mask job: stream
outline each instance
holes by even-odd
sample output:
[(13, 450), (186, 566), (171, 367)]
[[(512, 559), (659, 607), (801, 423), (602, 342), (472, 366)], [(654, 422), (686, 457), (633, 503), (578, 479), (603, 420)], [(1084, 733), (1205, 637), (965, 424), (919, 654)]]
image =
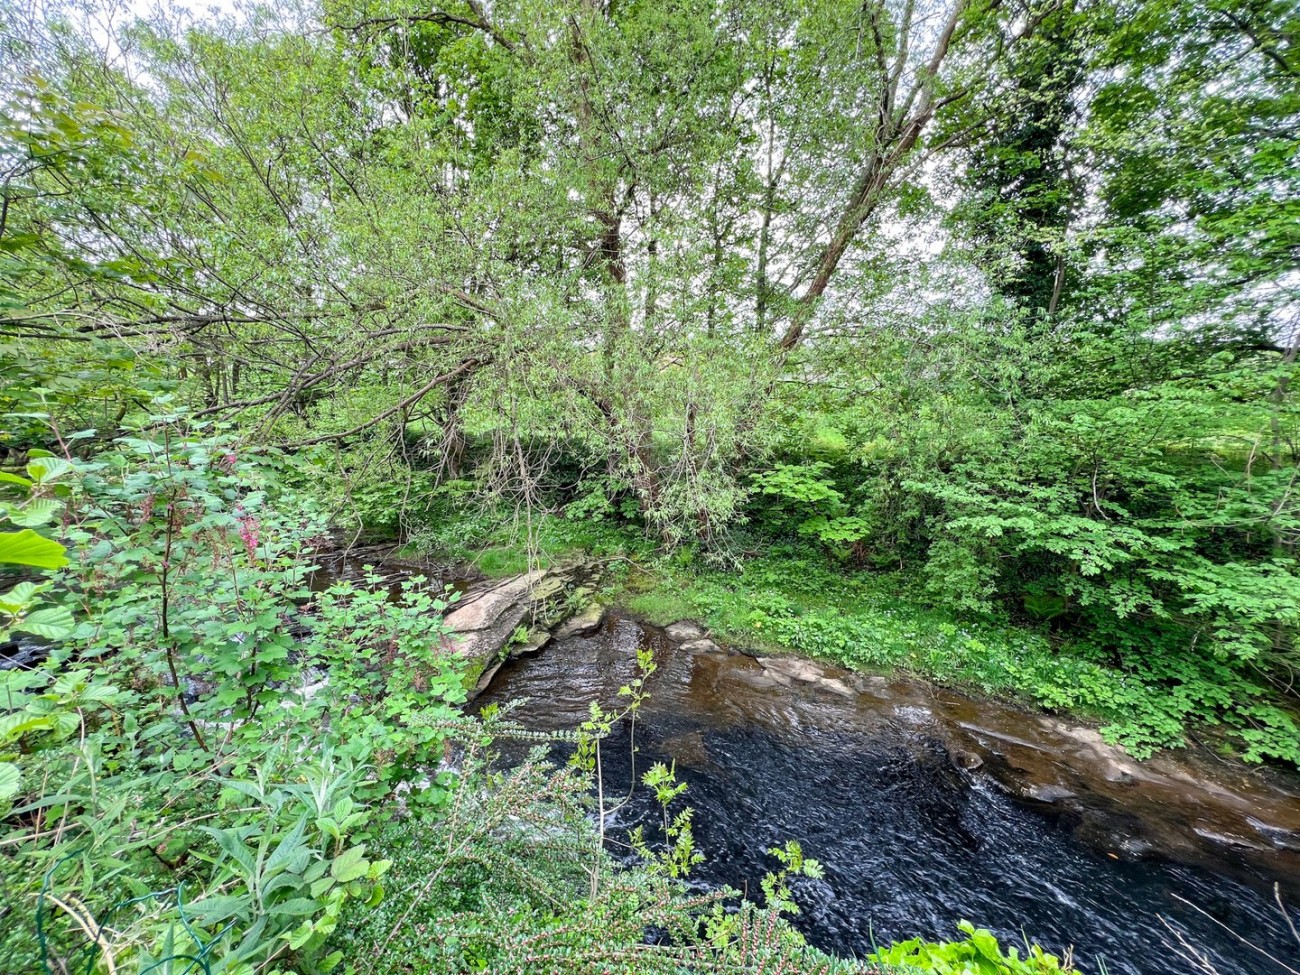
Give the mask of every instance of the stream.
[[(1186, 830), (1200, 800), (1188, 790), (1189, 814), (1163, 792), (1183, 779), (1152, 772), (1149, 784), (1122, 770), (1103, 780), (1095, 795), (1064, 776), (1056, 793), (1038, 788), (1047, 801), (1028, 801), (1004, 785), (993, 758), (956, 761), (950, 728), (968, 729), (972, 741), (1017, 741), (1010, 729), (1037, 719), (954, 695), (927, 700), (913, 685), (847, 684), (847, 676), (794, 680), (748, 656), (717, 650), (694, 652), (678, 647), (660, 631), (614, 613), (590, 636), (553, 641), (541, 654), (507, 662), (475, 706), (527, 699), (512, 712), (518, 722), (536, 730), (571, 729), (586, 719), (589, 700), (615, 707), (618, 688), (635, 675), (637, 648), (653, 648), (658, 669), (646, 684), (651, 696), (635, 721), (635, 759), (627, 722), (603, 745), (605, 794), (626, 796), (631, 781), (656, 761), (672, 762), (688, 789), (683, 801), (694, 808), (696, 846), (708, 858), (691, 876), (700, 887), (729, 886), (757, 897), (762, 876), (777, 865), (765, 850), (793, 838), (825, 866), (825, 880), (799, 879), (792, 885), (802, 912), (795, 922), (814, 945), (842, 956), (862, 956), (876, 945), (910, 937), (953, 938), (959, 918), (993, 930), (1005, 946), (1034, 940), (1058, 955), (1070, 950), (1082, 972), (1136, 975), (1209, 971), (1186, 958), (1189, 949), (1201, 953), (1220, 975), (1284, 975), (1287, 969), (1243, 943), (1244, 938), (1300, 971), (1300, 951), (1271, 892), (1275, 881), (1299, 903), (1291, 842), (1179, 847), (1176, 835), (1223, 837), (1208, 810), (1206, 825)], [(607, 821), (612, 836), (659, 817), (643, 787)], [(1245, 809), (1300, 818), (1293, 795), (1249, 784)], [(1171, 823), (1143, 829), (1136, 818), (1164, 813)], [(1122, 806), (1105, 793), (1111, 780), (1128, 790)], [(1075, 797), (1066, 807), (1052, 802), (1057, 794)]]

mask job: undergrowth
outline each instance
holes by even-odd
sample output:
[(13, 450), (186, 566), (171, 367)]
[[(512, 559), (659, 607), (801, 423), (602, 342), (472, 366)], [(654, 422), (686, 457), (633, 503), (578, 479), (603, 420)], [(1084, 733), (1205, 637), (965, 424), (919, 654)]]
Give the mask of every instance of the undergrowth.
[(553, 767), (540, 747), (513, 769), (494, 771), (486, 736), (463, 758), (461, 787), (446, 815), (395, 815), (381, 825), (371, 845), (392, 863), (386, 897), (376, 906), (350, 905), (333, 942), (358, 975), (491, 971), (503, 975), (648, 975), (691, 972), (736, 975), (834, 975), (920, 969), (948, 975), (977, 971), (985, 975), (1055, 975), (1070, 968), (1035, 946), (1022, 959), (1014, 948), (1004, 954), (991, 934), (962, 921), (960, 941), (939, 943), (904, 942), (863, 960), (833, 958), (807, 945), (789, 919), (798, 913), (786, 879), (797, 873), (816, 875), (817, 863), (804, 858), (796, 842), (773, 850), (774, 868), (763, 881), (763, 904), (740, 900), (735, 891), (694, 892), (652, 858), (641, 866), (621, 867), (605, 852), (592, 818), (587, 776), (578, 769)]
[(1023, 701), (1032, 706), (1101, 722), (1103, 735), (1143, 759), (1162, 749), (1181, 747), (1197, 728), (1218, 729), (1221, 741), (1247, 761), (1300, 765), (1300, 726), (1280, 698), (1249, 672), (1211, 655), (1190, 655), (1174, 646), (1183, 636), (1171, 629), (1081, 630), (933, 604), (921, 580), (905, 572), (853, 571), (809, 546), (774, 544), (725, 566), (707, 562), (685, 547), (666, 557), (637, 529), (546, 514), (535, 520), (530, 543), (522, 540), (520, 527), (485, 512), (467, 514), (448, 510), (436, 524), (415, 533), (414, 546), (474, 563), (490, 577), (581, 558), (599, 560), (607, 565), (605, 598), (660, 626), (684, 618), (697, 618), (725, 641), (771, 653), (796, 652), (867, 672), (907, 674)]
[(1191, 728), (1204, 724), (1222, 729), (1247, 761), (1277, 759), (1300, 766), (1300, 744), (1293, 717), (1276, 703), (1268, 690), (1226, 664), (1212, 659), (1194, 660), (1136, 646), (1122, 652), (1037, 626), (931, 607), (907, 595), (908, 580), (897, 575), (842, 571), (828, 567), (824, 559), (785, 553), (747, 560), (742, 571), (726, 571), (662, 561), (653, 571), (628, 574), (622, 601), (631, 611), (658, 625), (686, 617), (698, 618), (723, 640), (769, 652), (792, 651), (868, 672), (901, 672), (986, 693), (1019, 698), (1043, 709), (1102, 720), (1102, 734), (1140, 759), (1183, 744)]

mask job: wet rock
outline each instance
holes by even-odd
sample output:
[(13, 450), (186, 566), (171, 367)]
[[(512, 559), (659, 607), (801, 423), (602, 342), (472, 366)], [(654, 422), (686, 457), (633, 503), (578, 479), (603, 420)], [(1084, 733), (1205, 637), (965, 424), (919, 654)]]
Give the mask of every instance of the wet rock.
[(539, 652), (553, 638), (549, 631), (541, 629), (530, 631), (523, 644), (517, 644), (508, 648), (511, 656), (515, 657), (529, 655)]
[(856, 693), (841, 679), (830, 677), (824, 677), (814, 683), (819, 689), (845, 698), (852, 698), (856, 697)]
[(680, 650), (690, 653), (703, 653), (720, 652), (720, 647), (710, 639), (704, 638), (699, 639), (694, 639), (681, 644)]
[(866, 693), (876, 695), (886, 693), (889, 685), (889, 679), (879, 675), (870, 675), (852, 674), (848, 679), (850, 685), (860, 693)]
[(554, 638), (559, 641), (573, 637), (587, 635), (598, 629), (604, 618), (605, 608), (596, 603), (590, 603), (581, 613), (565, 622), (555, 631)]
[(1136, 767), (1130, 763), (1112, 758), (1104, 758), (1100, 766), (1103, 777), (1109, 782), (1128, 785), (1134, 783)]
[(505, 662), (505, 658), (500, 656), (485, 665), (475, 682), (473, 689), (467, 696), (472, 699), (487, 689), (493, 678)]
[(1121, 838), (1116, 845), (1116, 849), (1124, 859), (1136, 860), (1145, 859), (1154, 855), (1158, 852), (1154, 845), (1141, 837), (1131, 836)]
[[(745, 684), (752, 688), (762, 689), (775, 688), (790, 688), (794, 683), (790, 677), (780, 672), (759, 667), (750, 669), (740, 670), (731, 675), (732, 679)], [(745, 658), (753, 660), (758, 658)]]
[(823, 667), (815, 662), (804, 658), (790, 657), (759, 657), (758, 661), (764, 669), (801, 682), (814, 682), (826, 675)]
[[(1251, 867), (1276, 875), (1283, 860), (1300, 865), (1300, 797), (1293, 779), (1247, 771), (1189, 748), (1138, 763), (1121, 748), (1107, 743), (1097, 729), (936, 688), (929, 695), (934, 715), (932, 727), (952, 754), (965, 749), (983, 757), (988, 777), (1021, 799), (1048, 804), (1071, 817), (1082, 816), (1069, 826), (1083, 840), (1126, 859), (1156, 855), (1198, 863), (1214, 863), (1219, 870), (1245, 872)], [(893, 684), (871, 694), (887, 699), (899, 696)]]
[(1242, 836), (1217, 830), (1209, 826), (1198, 824), (1193, 826), (1193, 832), (1203, 839), (1217, 845), (1239, 850), (1247, 850), (1257, 852), (1270, 852), (1273, 847)]
[(503, 650), (518, 627), (530, 618), (539, 603), (563, 590), (567, 580), (562, 576), (549, 574), (544, 570), (536, 570), (469, 593), (446, 617), (444, 622), (451, 635), (445, 639), (445, 647), (470, 661), (467, 678), (474, 681), (473, 693), (480, 691), (505, 657)]
[(949, 759), (955, 767), (972, 771), (981, 768), (984, 764), (984, 759), (977, 753), (968, 749), (954, 748), (949, 750)]
[(1288, 829), (1259, 821), (1253, 817), (1247, 817), (1246, 821), (1259, 834), (1269, 841), (1274, 848), (1280, 850), (1300, 851), (1300, 829)]
[(694, 641), (704, 636), (704, 630), (692, 621), (682, 620), (667, 626), (664, 631), (671, 640), (678, 642)]
[(856, 693), (847, 682), (848, 674), (837, 669), (828, 668), (814, 661), (803, 658), (791, 657), (762, 657), (756, 658), (765, 670), (789, 681), (796, 681), (814, 686), (818, 689), (845, 698), (856, 698)]
[(1058, 803), (1064, 800), (1074, 798), (1077, 794), (1072, 790), (1058, 784), (1031, 783), (1023, 791), (1023, 795), (1027, 798), (1040, 802), (1051, 804)]

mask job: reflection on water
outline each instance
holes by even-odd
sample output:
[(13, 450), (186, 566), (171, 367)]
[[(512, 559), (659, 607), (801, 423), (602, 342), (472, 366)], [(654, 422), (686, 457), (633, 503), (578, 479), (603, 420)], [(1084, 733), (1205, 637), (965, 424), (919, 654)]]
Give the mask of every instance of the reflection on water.
[[(614, 706), (618, 688), (634, 676), (636, 648), (653, 647), (660, 670), (649, 681), (650, 699), (636, 721), (636, 758), (625, 726), (602, 749), (607, 794), (624, 794), (631, 779), (657, 760), (674, 761), (696, 815), (696, 841), (708, 861), (695, 871), (693, 882), (757, 893), (760, 878), (776, 865), (765, 849), (795, 838), (826, 867), (825, 880), (797, 880), (795, 894), (803, 910), (797, 924), (817, 946), (844, 955), (863, 955), (876, 944), (913, 936), (950, 937), (959, 918), (992, 928), (1007, 945), (1029, 938), (1058, 953), (1071, 946), (1082, 970), (1147, 975), (1193, 969), (1171, 953), (1169, 923), (1205, 952), (1223, 975), (1281, 973), (1283, 969), (1247, 948), (1218, 921), (1300, 969), (1300, 948), (1291, 941), (1275, 905), (1255, 889), (1200, 866), (1147, 861), (1124, 862), (1077, 839), (1068, 817), (1052, 818), (1018, 804), (987, 778), (956, 769), (910, 705), (866, 708), (852, 696), (770, 685), (754, 661), (734, 654), (677, 652), (659, 632), (616, 617), (591, 637), (559, 641), (540, 655), (506, 665), (479, 705), (531, 698), (513, 716), (536, 729), (572, 728), (585, 719), (590, 699)], [(645, 789), (611, 819), (611, 834), (658, 822)], [(1215, 920), (1205, 918), (1176, 898), (1191, 900)]]

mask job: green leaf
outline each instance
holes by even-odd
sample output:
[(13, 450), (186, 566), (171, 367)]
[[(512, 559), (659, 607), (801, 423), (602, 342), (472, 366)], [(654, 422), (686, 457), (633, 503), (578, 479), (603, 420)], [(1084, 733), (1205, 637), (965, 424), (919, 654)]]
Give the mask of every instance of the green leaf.
[(21, 774), (17, 766), (8, 762), (0, 762), (0, 801), (8, 801), (18, 794), (21, 788)]
[(970, 941), (984, 958), (996, 964), (1001, 961), (1001, 952), (996, 938), (987, 929), (979, 929), (970, 934)]
[(322, 909), (321, 903), (314, 898), (304, 897), (299, 897), (286, 900), (269, 908), (267, 913), (295, 917), (301, 917), (313, 915)]
[(26, 468), (27, 472), (38, 485), (51, 482), (73, 470), (72, 464), (63, 458), (51, 457), (40, 457), (30, 460)]
[(14, 629), (50, 640), (59, 640), (68, 636), (75, 627), (75, 621), (69, 609), (63, 606), (49, 606), (34, 611), (26, 615), (21, 621), (14, 625)]
[(364, 859), (365, 846), (362, 844), (345, 851), (334, 860), (331, 866), (331, 874), (338, 883), (345, 883), (365, 877), (369, 869), (369, 865)]
[(55, 500), (43, 498), (39, 498), (29, 501), (21, 507), (7, 509), (7, 515), (10, 521), (17, 525), (25, 527), (38, 527), (51, 522), (61, 509), (61, 505)]
[(250, 878), (256, 874), (256, 867), (251, 853), (246, 845), (246, 839), (257, 831), (255, 827), (245, 826), (225, 829), (220, 829), (209, 827), (198, 827), (204, 832), (212, 836), (222, 851), (241, 868), (243, 877)]
[(58, 569), (69, 563), (63, 546), (38, 534), (29, 528), (18, 532), (8, 532), (0, 533), (0, 563), (16, 564), (48, 569)]
[(22, 582), (15, 586), (7, 593), (0, 597), (0, 612), (8, 613), (14, 615), (24, 611), (31, 605), (34, 599), (45, 587), (31, 582)]
[(26, 734), (37, 732), (45, 732), (55, 729), (56, 721), (54, 717), (49, 715), (36, 715), (29, 712), (18, 712), (13, 714), (0, 715), (0, 742), (13, 740)]
[(209, 897), (188, 906), (189, 910), (200, 916), (209, 924), (213, 924), (234, 916), (244, 914), (252, 905), (251, 897), (247, 895), (218, 895)]
[(307, 943), (311, 938), (315, 932), (312, 924), (310, 920), (305, 920), (293, 931), (284, 936), (292, 950), (297, 950)]
[(292, 829), (281, 840), (266, 862), (266, 872), (283, 867), (291, 870), (300, 869), (309, 853), (302, 839), (308, 821), (305, 815), (300, 818)]

